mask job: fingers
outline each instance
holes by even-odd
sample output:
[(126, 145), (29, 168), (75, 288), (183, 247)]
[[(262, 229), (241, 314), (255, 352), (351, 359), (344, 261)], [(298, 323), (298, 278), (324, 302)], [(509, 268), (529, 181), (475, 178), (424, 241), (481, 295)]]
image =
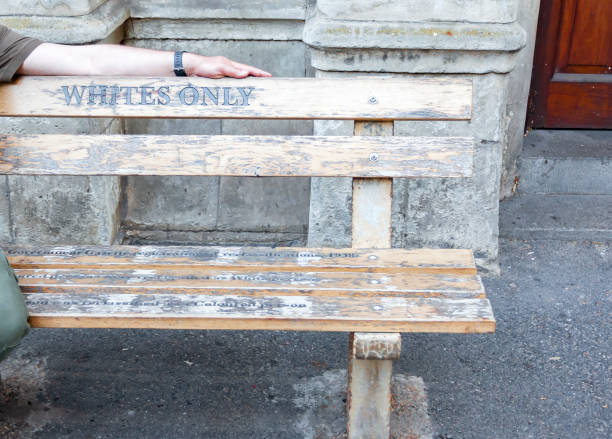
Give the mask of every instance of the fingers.
[(249, 76), (262, 77), (268, 77), (273, 76), (269, 73), (255, 67), (233, 61), (223, 56), (207, 57), (199, 55), (194, 55), (186, 53), (183, 61), (189, 59), (195, 67), (187, 71), (189, 75), (207, 77), (216, 79), (226, 77), (241, 79)]
[(249, 76), (264, 77), (269, 77), (273, 76), (270, 73), (258, 68), (244, 64), (239, 63), (237, 62), (231, 61), (234, 67), (241, 71), (241, 73), (246, 73), (245, 76), (240, 76), (243, 77)]
[(237, 78), (241, 79), (249, 76), (249, 70), (236, 63), (229, 61), (231, 62), (227, 65), (222, 66), (221, 71), (222, 75), (226, 77)]

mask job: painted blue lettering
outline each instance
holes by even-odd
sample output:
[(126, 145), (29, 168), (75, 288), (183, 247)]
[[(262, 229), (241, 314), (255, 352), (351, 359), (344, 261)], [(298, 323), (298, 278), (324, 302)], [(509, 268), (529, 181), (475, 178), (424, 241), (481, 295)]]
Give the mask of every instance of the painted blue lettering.
[[(186, 86), (188, 87), (185, 87), (179, 91), (179, 99), (182, 105), (192, 105), (196, 104), (199, 98), (199, 94), (196, 88), (195, 88), (191, 86)], [(187, 102), (185, 95), (187, 90), (191, 90), (191, 101)]]
[[(253, 87), (238, 87), (238, 91), (239, 91), (242, 98), (242, 101), (241, 106), (249, 106), (248, 99), (254, 89)], [(248, 89), (248, 94), (247, 92)]]
[(158, 98), (157, 103), (162, 105), (166, 105), (170, 103), (170, 98), (168, 94), (169, 92), (169, 87), (167, 86), (161, 86), (158, 91)]
[(86, 88), (86, 86), (81, 86), (81, 90), (79, 94), (79, 92), (77, 86), (72, 86), (72, 89), (69, 93), (68, 88), (68, 86), (61, 86), (62, 90), (63, 90), (66, 102), (66, 105), (71, 105), (73, 96), (75, 99), (75, 101), (77, 105), (81, 104), (82, 97), (84, 92)]
[(231, 96), (230, 97), (231, 87), (223, 87), (224, 97), (223, 105), (226, 106), (234, 106), (239, 105), (237, 101), (238, 100), (234, 98), (234, 102), (230, 102)]
[(114, 86), (110, 86), (111, 94), (109, 105), (116, 105), (117, 103), (117, 98), (119, 91), (119, 87), (116, 85), (112, 85)]
[(153, 105), (156, 103), (152, 101), (152, 93), (154, 90), (154, 88), (149, 86), (142, 86), (141, 89), (141, 100), (140, 105)]
[(125, 95), (126, 101), (126, 105), (135, 105), (132, 101), (132, 90), (136, 90), (137, 93), (139, 87), (133, 87), (129, 86), (127, 87), (120, 87), (120, 91), (124, 90), (126, 91)]
[(209, 87), (203, 87), (202, 89), (204, 94), (203, 99), (202, 105), (207, 105), (206, 103), (206, 99), (207, 95), (208, 97), (214, 104), (218, 106), (219, 104), (219, 87), (214, 87), (214, 94)]
[[(107, 87), (104, 85), (96, 86), (91, 84), (88, 88), (89, 99), (88, 100), (88, 105), (96, 105), (96, 98), (100, 97), (100, 105), (105, 105), (106, 103), (107, 91)], [(95, 90), (99, 87), (99, 91)]]

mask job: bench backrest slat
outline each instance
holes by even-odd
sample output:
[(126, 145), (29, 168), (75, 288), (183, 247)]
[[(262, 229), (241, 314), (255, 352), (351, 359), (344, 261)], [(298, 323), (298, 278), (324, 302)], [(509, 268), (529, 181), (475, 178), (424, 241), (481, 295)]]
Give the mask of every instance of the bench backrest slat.
[(466, 120), (471, 118), (472, 84), (470, 79), (366, 78), (350, 79), (328, 78), (265, 78), (231, 79), (215, 80), (200, 78), (26, 77), (22, 77), (11, 83), (0, 86), (0, 116), (73, 117), (176, 118), (338, 119), (379, 120)]
[(316, 176), (399, 177), (471, 177), (473, 162), (473, 139), (464, 137), (359, 137), (337, 136), (202, 136), (195, 135), (175, 136), (132, 135), (0, 135), (0, 174), (33, 175), (141, 175)]

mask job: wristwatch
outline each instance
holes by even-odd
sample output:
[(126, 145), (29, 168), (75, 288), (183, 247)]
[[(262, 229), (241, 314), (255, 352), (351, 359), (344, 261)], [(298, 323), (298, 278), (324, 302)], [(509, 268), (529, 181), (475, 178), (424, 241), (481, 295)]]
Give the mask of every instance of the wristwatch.
[(183, 77), (187, 76), (187, 74), (184, 69), (183, 64), (183, 53), (186, 51), (175, 51), (174, 56), (174, 72), (177, 77)]

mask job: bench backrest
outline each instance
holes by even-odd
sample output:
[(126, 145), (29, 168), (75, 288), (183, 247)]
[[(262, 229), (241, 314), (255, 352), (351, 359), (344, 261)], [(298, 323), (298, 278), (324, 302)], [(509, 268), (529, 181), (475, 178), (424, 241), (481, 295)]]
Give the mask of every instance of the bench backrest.
[[(427, 120), (466, 120), (471, 118), (472, 82), (465, 79), (414, 79), (392, 78), (326, 79), (303, 78), (224, 80), (195, 78), (36, 77), (22, 77), (12, 83), (0, 86), (0, 116), (51, 117), (178, 118), (303, 119), (346, 119), (360, 121)], [(473, 164), (473, 138), (463, 137), (239, 136), (82, 135), (7, 135), (0, 135), (0, 174), (33, 175), (186, 175), (407, 177), (471, 177)]]

